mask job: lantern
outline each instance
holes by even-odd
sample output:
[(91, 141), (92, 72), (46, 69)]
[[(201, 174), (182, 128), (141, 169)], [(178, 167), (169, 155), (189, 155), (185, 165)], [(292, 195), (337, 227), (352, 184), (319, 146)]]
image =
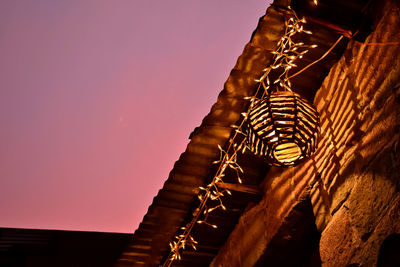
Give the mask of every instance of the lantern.
[(315, 151), (317, 139), (319, 132), (319, 120), (318, 113), (311, 103), (299, 95), (291, 91), (276, 91), (269, 94), (263, 99), (258, 101), (251, 110), (248, 115), (247, 129), (247, 143), (250, 150), (255, 154), (265, 158), (268, 163), (279, 166), (292, 166), (298, 163), (303, 159), (308, 157)]

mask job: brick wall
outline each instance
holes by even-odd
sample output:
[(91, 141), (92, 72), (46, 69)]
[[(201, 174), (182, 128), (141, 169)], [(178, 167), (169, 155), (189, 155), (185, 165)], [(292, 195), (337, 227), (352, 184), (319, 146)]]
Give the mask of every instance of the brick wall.
[(375, 29), (365, 43), (390, 43), (385, 45), (369, 45), (351, 41), (341, 59), (331, 70), (317, 93), (314, 102), (321, 116), (321, 137), (318, 150), (311, 158), (297, 167), (285, 169), (273, 167), (262, 184), (265, 193), (262, 201), (244, 213), (226, 243), (210, 266), (253, 266), (269, 263), (261, 260), (267, 253), (277, 236), (290, 240), (291, 233), (282, 234), (282, 230), (293, 220), (300, 220), (293, 213), (301, 203), (307, 201), (311, 202), (316, 227), (321, 234), (319, 245), (320, 263), (324, 266), (375, 266), (378, 258), (379, 250), (385, 238), (391, 234), (400, 232), (400, 45), (391, 43), (400, 42), (400, 7), (397, 0), (385, 2), (380, 19), (376, 21)]

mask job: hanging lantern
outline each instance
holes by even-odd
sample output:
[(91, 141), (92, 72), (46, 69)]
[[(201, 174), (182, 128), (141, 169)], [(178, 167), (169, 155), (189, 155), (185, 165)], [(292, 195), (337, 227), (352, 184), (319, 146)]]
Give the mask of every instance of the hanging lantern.
[(318, 113), (311, 103), (299, 95), (291, 91), (277, 91), (271, 93), (265, 98), (256, 103), (253, 109), (249, 112), (248, 116), (247, 135), (248, 146), (253, 153), (264, 158), (271, 164), (279, 166), (292, 166), (298, 163), (303, 159), (308, 157), (315, 151), (317, 139), (319, 132), (319, 120)]

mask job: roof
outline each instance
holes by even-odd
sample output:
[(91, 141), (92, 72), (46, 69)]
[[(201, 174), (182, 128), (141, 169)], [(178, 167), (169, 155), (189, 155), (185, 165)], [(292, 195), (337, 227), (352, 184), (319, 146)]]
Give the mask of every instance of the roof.
[(115, 263), (133, 234), (108, 233), (98, 232), (72, 231), (47, 230), (12, 228), (0, 228), (0, 266), (7, 267), (16, 267), (29, 266), (33, 267), (74, 266), (78, 267), (95, 266), (101, 267), (111, 266)]
[[(240, 119), (240, 114), (247, 110), (247, 102), (244, 97), (252, 95), (257, 85), (255, 80), (261, 76), (262, 71), (272, 60), (272, 52), (282, 35), (289, 0), (276, 0), (267, 10), (265, 15), (260, 19), (257, 27), (230, 74), (216, 102), (212, 107), (210, 112), (203, 120), (201, 125), (194, 130), (190, 137), (191, 140), (186, 149), (174, 166), (166, 182), (153, 201), (132, 239), (120, 258), (117, 266), (158, 266), (168, 255), (170, 242), (180, 227), (185, 225), (197, 203), (198, 187), (208, 183), (217, 169), (212, 163), (219, 155), (218, 144), (225, 145), (231, 134), (233, 125)], [(259, 200), (258, 186), (265, 176), (269, 169), (268, 165), (257, 157), (249, 153), (239, 155), (238, 161), (244, 170), (243, 186), (238, 186), (236, 180), (227, 174), (223, 181), (236, 188), (231, 195), (224, 198), (224, 204), (229, 210), (216, 212), (209, 216), (209, 221), (218, 225), (218, 229), (212, 230), (206, 226), (198, 225), (194, 230), (192, 235), (199, 243), (196, 251), (188, 249), (183, 252), (181, 261), (173, 262), (177, 266), (204, 266), (210, 263), (233, 229), (243, 211)], [(300, 69), (319, 58), (325, 53), (340, 36), (339, 32), (352, 35), (359, 29), (363, 16), (362, 9), (368, 1), (360, 0), (355, 1), (335, 0), (319, 1), (321, 7), (319, 11), (312, 7), (312, 1), (300, 0), (293, 0), (291, 4), (300, 16), (304, 16), (308, 19), (307, 28), (315, 34), (300, 36), (303, 42), (309, 44), (317, 44), (318, 47), (309, 52), (301, 61), (297, 62)], [(291, 80), (293, 90), (312, 101), (316, 92), (332, 66), (341, 57), (348, 40), (342, 40), (327, 57)], [(341, 12), (342, 16), (328, 16), (329, 10)]]

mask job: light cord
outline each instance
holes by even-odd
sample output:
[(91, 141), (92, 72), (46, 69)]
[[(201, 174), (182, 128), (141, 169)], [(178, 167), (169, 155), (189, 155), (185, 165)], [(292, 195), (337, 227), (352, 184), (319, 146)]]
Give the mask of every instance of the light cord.
[(336, 46), (340, 41), (343, 37), (343, 35), (342, 34), (330, 48), (329, 50), (324, 53), (321, 57), (308, 65), (302, 69), (298, 71), (292, 75), (287, 78), (290, 79), (298, 75), (313, 65), (317, 63), (327, 56)]

